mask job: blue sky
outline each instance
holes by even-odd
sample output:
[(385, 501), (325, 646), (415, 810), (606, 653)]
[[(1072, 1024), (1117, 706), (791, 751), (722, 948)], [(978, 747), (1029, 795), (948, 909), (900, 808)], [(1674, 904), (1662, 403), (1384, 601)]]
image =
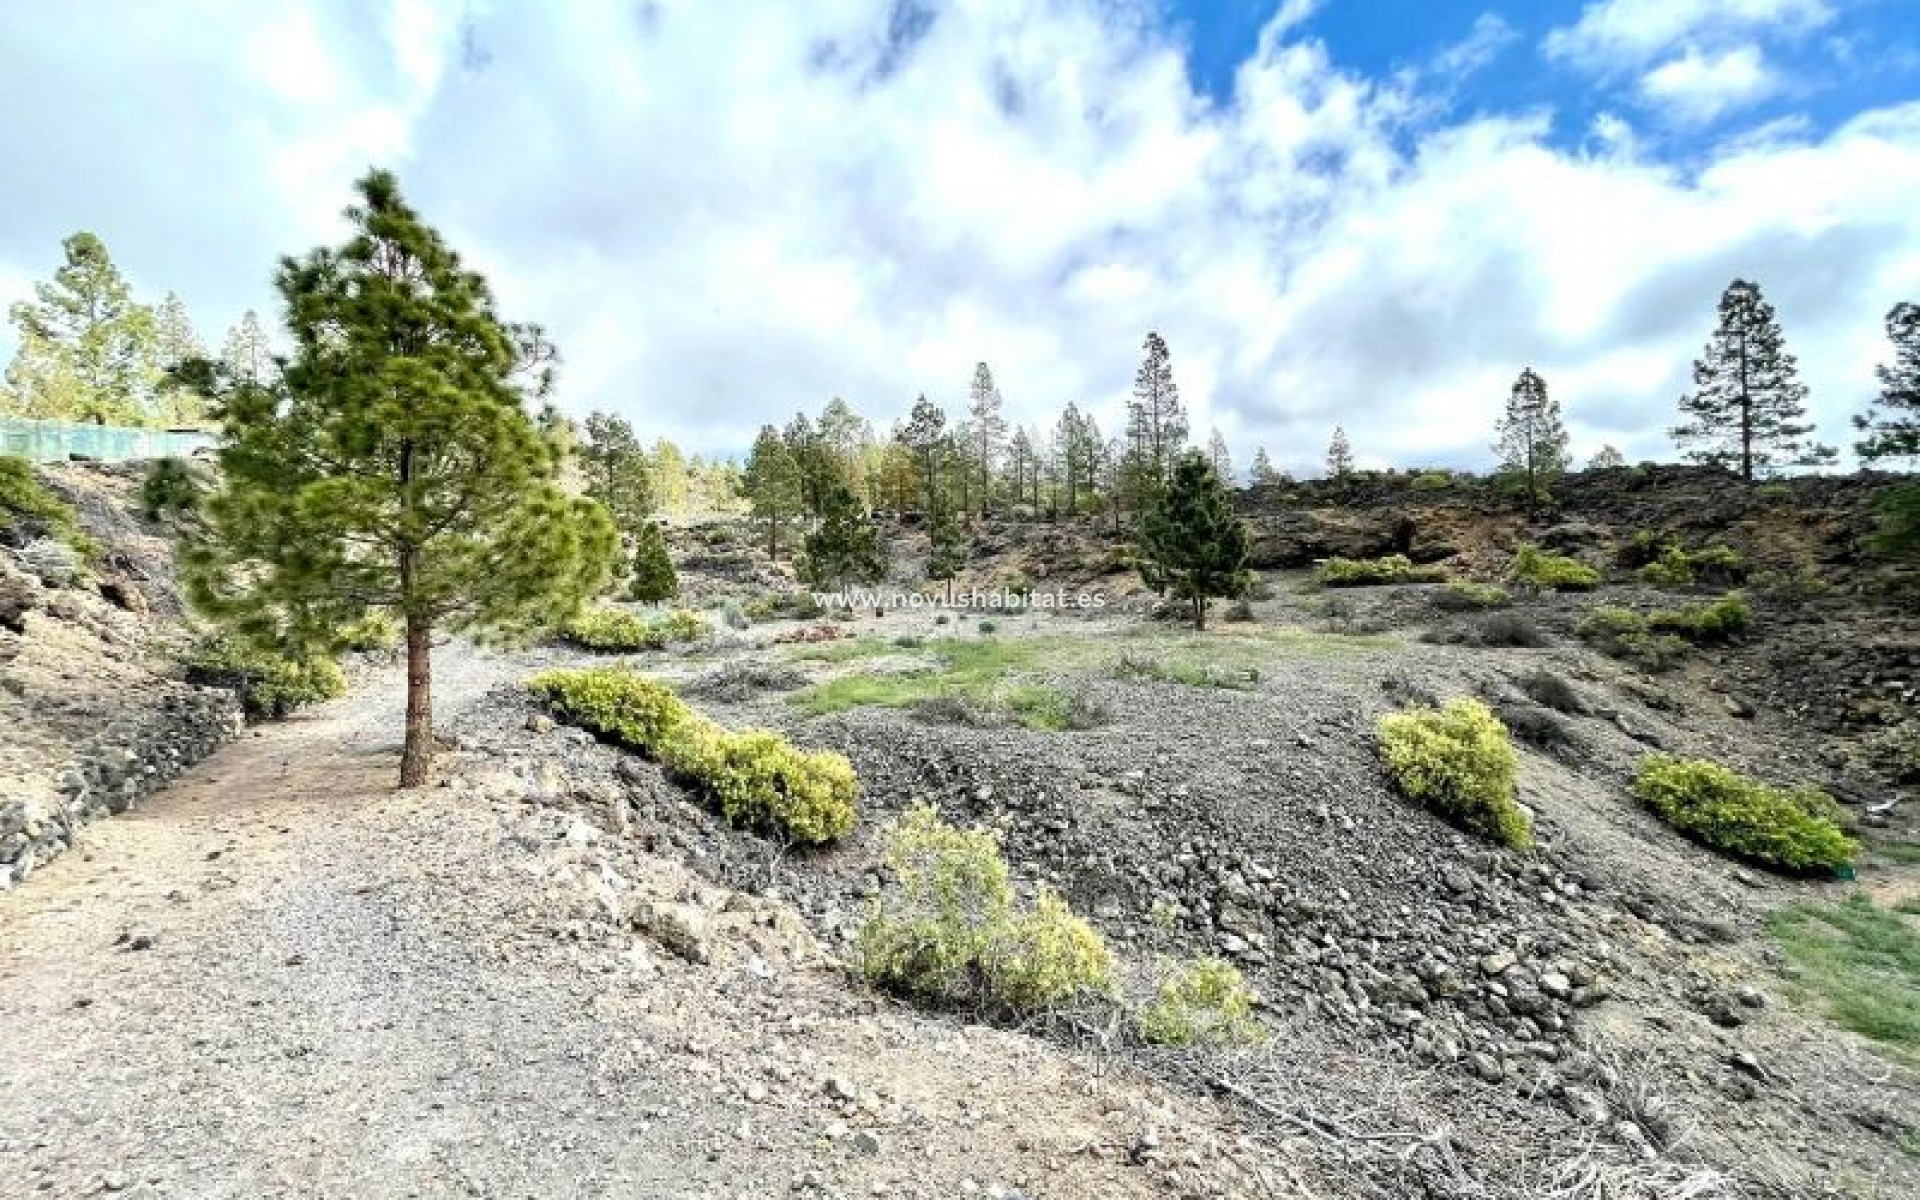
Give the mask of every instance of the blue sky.
[[(1488, 56), (1454, 90), (1447, 115), (1538, 108), (1554, 113), (1551, 141), (1572, 148), (1586, 143), (1595, 117), (1617, 111), (1658, 116), (1660, 105), (1638, 92), (1633, 71), (1592, 69), (1547, 52), (1544, 45), (1555, 31), (1575, 27), (1593, 0), (1534, 0), (1476, 5), (1418, 0), (1323, 0), (1293, 27), (1300, 36), (1322, 39), (1334, 65), (1376, 79), (1430, 67), (1436, 57), (1481, 37)], [(1803, 121), (1811, 132), (1827, 132), (1861, 111), (1913, 99), (1920, 88), (1920, 22), (1911, 0), (1825, 0), (1817, 5), (1779, 7), (1804, 10), (1799, 17), (1765, 17), (1742, 29), (1739, 38), (1759, 47), (1767, 65), (1778, 77), (1777, 90), (1699, 124), (1664, 124), (1660, 143), (1675, 158), (1695, 154), (1719, 137), (1780, 119)], [(1196, 88), (1220, 103), (1232, 103), (1235, 71), (1253, 53), (1263, 28), (1283, 6), (1275, 0), (1174, 0), (1166, 17), (1184, 41)]]
[(409, 198), (491, 278), (509, 317), (546, 323), (565, 355), (560, 401), (574, 413), (611, 408), (695, 451), (739, 452), (759, 428), (840, 395), (885, 427), (923, 393), (958, 410), (977, 361), (990, 362), (1014, 419), (1041, 426), (1072, 400), (1116, 429), (1147, 330), (1163, 334), (1198, 437), (1219, 427), (1244, 464), (1258, 445), (1293, 469), (1314, 469), (1338, 421), (1364, 464), (1486, 465), (1492, 421), (1522, 366), (1540, 371), (1565, 408), (1578, 456), (1611, 443), (1633, 459), (1671, 457), (1665, 430), (1728, 281), (1754, 278), (1780, 313), (1824, 439), (1843, 445), (1885, 353), (1884, 314), (1920, 290), (1920, 45), (1911, 0), (1318, 0), (1272, 3), (1062, 0), (300, 0), (272, 4), (71, 2), (0, 5), (0, 109), (34, 116), (0, 125), (10, 192), (0, 211), (0, 310), (54, 270), (60, 239), (80, 228), (101, 235), (145, 298), (178, 291), (212, 343), (249, 306), (274, 316), (273, 262), (339, 236), (353, 179), (374, 163), (395, 169)]

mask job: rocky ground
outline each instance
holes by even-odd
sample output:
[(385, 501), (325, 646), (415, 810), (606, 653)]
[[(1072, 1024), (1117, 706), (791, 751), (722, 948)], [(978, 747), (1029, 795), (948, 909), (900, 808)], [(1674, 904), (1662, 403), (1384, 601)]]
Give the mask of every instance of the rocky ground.
[[(738, 611), (786, 579), (745, 535), (721, 525), (672, 531), (686, 586), (717, 626), (702, 644), (633, 658), (726, 725), (767, 724), (851, 756), (865, 790), (860, 828), (843, 846), (803, 855), (727, 827), (651, 764), (551, 722), (518, 684), (537, 669), (603, 660), (557, 645), (507, 655), (441, 648), (444, 787), (409, 797), (389, 791), (394, 678), (375, 671), (349, 701), (246, 738), (0, 899), (0, 1054), (12, 1067), (0, 1103), (0, 1152), (25, 1195), (117, 1187), (180, 1195), (340, 1194), (1664, 1197), (1895, 1197), (1920, 1192), (1920, 1079), (1874, 1044), (1834, 1028), (1803, 1003), (1764, 921), (1787, 904), (1837, 901), (1852, 884), (1781, 880), (1682, 842), (1627, 796), (1632, 767), (1651, 748), (1718, 759), (1776, 780), (1819, 783), (1848, 804), (1868, 848), (1860, 884), (1885, 899), (1916, 894), (1907, 787), (1870, 754), (1873, 737), (1912, 717), (1920, 638), (1856, 553), (1871, 492), (1816, 480), (1806, 509), (1768, 518), (1779, 498), (1722, 498), (1684, 471), (1670, 481), (1586, 480), (1582, 513), (1518, 514), (1477, 494), (1302, 494), (1246, 497), (1266, 573), (1248, 617), (1196, 638), (1157, 618), (1102, 528), (987, 523), (963, 588), (1022, 579), (1110, 595), (1100, 614), (946, 619), (920, 612), (823, 623), (857, 651), (836, 657), (787, 640), (823, 622), (744, 622)], [(1001, 830), (1021, 889), (1057, 885), (1114, 945), (1135, 1000), (1180, 956), (1223, 953), (1261, 990), (1265, 1045), (1238, 1052), (1147, 1050), (1109, 1014), (1073, 1013), (1014, 1032), (912, 1011), (863, 992), (838, 963), (882, 877), (876, 836), (888, 818), (919, 800)], [(1579, 644), (1571, 629), (1595, 603), (1673, 603), (1635, 583), (1521, 604), (1535, 648), (1434, 644), (1468, 618), (1438, 610), (1431, 586), (1316, 592), (1295, 559), (1401, 550), (1483, 576), (1524, 536), (1602, 561), (1640, 527), (1701, 540), (1714, 528), (1781, 573), (1811, 564), (1825, 590), (1755, 589), (1755, 634), (1654, 678)], [(1541, 846), (1521, 856), (1470, 840), (1392, 795), (1371, 751), (1374, 719), (1402, 703), (1480, 694), (1523, 736), (1521, 790)], [(1083, 729), (1042, 732), (955, 704), (803, 715), (801, 689), (851, 673), (937, 672), (942, 638), (1024, 645), (1019, 679), (1071, 694)], [(1209, 687), (1115, 670), (1122, 660), (1216, 668)], [(901, 582), (916, 580), (920, 533), (908, 521), (893, 537)]]
[[(1222, 1106), (1012, 1033), (922, 1017), (852, 990), (790, 907), (715, 883), (576, 805), (565, 736), (537, 764), (463, 751), (447, 757), (448, 786), (408, 795), (392, 789), (400, 679), (392, 670), (366, 678), (356, 696), (242, 739), (131, 814), (89, 828), (82, 848), (37, 873), (0, 904), (0, 1194), (196, 1196), (1116, 1197), (1313, 1195), (1291, 1178), (1284, 1154), (1244, 1138)], [(442, 729), (460, 741), (523, 664), (448, 647), (440, 655)]]
[(40, 558), (47, 541), (0, 544), (0, 762), (0, 892), (72, 844), (79, 826), (101, 815), (123, 812), (239, 732), (241, 708), (230, 693), (187, 685), (174, 661), (183, 637), (171, 563), (171, 543), (162, 530), (132, 515), (138, 467), (77, 464), (43, 469), (43, 482), (78, 511), (81, 522), (103, 547), (99, 562), (78, 571), (71, 555)]

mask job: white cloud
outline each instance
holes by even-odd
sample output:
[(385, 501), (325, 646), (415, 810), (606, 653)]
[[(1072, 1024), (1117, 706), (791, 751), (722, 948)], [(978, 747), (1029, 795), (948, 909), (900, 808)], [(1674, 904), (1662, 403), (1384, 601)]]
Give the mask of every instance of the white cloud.
[(1373, 81), (1337, 71), (1325, 50), (1271, 25), (1224, 103), (1197, 96), (1178, 50), (1144, 13), (1108, 0), (966, 0), (936, 11), (899, 0), (837, 0), (816, 4), (586, 1), (477, 12), (468, 39), (455, 12), (431, 8), (365, 28), (315, 3), (276, 19), (318, 58), (306, 79), (266, 78), (201, 20), (153, 21), (140, 40), (94, 39), (0, 8), (0, 104), (25, 112), (25, 96), (58, 80), (71, 101), (0, 129), (0, 159), (20, 166), (0, 235), (0, 289), (46, 275), (64, 233), (94, 227), (149, 292), (177, 286), (210, 326), (263, 301), (274, 256), (334, 238), (351, 177), (374, 160), (396, 166), (412, 200), (493, 280), (509, 316), (545, 321), (566, 354), (562, 400), (575, 411), (610, 406), (698, 451), (745, 449), (756, 427), (840, 394), (885, 425), (920, 393), (957, 403), (977, 359), (991, 361), (1016, 420), (1045, 424), (1065, 401), (1091, 404), (1112, 429), (1148, 328), (1165, 333), (1198, 432), (1219, 424), (1244, 463), (1258, 442), (1295, 468), (1317, 463), (1332, 424), (1344, 421), (1363, 460), (1483, 462), (1492, 419), (1521, 365), (1539, 368), (1568, 408), (1582, 453), (1611, 440), (1635, 457), (1664, 453), (1662, 435), (1723, 286), (1737, 274), (1758, 278), (1780, 310), (1831, 439), (1871, 385), (1859, 363), (1886, 310), (1920, 279), (1920, 237), (1904, 198), (1920, 192), (1920, 104), (1864, 116), (1823, 138), (1789, 128), (1719, 147), (1687, 173), (1646, 159), (1624, 119), (1597, 120), (1588, 150), (1554, 149), (1545, 113), (1440, 125), (1418, 80)]
[(1585, 6), (1574, 25), (1553, 30), (1547, 35), (1543, 47), (1548, 56), (1596, 70), (1635, 69), (1667, 55), (1669, 51), (1692, 45), (1717, 46), (1759, 34), (1794, 35), (1826, 25), (1835, 15), (1826, 0), (1595, 0)]
[(1682, 125), (1704, 125), (1735, 109), (1747, 107), (1776, 93), (1781, 82), (1767, 64), (1758, 46), (1747, 44), (1710, 56), (1690, 48), (1681, 56), (1656, 66), (1641, 78), (1640, 92), (1662, 113)]
[(1473, 74), (1489, 65), (1521, 35), (1496, 13), (1486, 12), (1478, 16), (1466, 37), (1441, 51), (1433, 60), (1433, 67), (1441, 76), (1459, 77)]

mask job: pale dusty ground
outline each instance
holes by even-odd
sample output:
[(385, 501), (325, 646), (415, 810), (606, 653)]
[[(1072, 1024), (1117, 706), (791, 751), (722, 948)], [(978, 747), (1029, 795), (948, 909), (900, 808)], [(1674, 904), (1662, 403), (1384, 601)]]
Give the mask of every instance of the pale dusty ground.
[[(514, 776), (411, 794), (394, 792), (399, 677), (389, 670), (363, 683), (353, 697), (243, 738), (139, 810), (89, 827), (80, 845), (0, 900), (0, 1195), (758, 1197), (816, 1195), (1097, 1197), (1301, 1195), (1270, 1151), (1243, 1143), (1220, 1111), (1119, 1072), (1104, 1075), (1031, 1038), (919, 1016), (861, 995), (830, 967), (791, 912), (716, 889), (512, 785)], [(686, 903), (713, 926), (711, 963), (688, 963), (630, 927), (627, 914), (647, 901)], [(510, 662), (451, 648), (440, 653), (441, 727), (452, 729), (489, 686), (517, 675)]]

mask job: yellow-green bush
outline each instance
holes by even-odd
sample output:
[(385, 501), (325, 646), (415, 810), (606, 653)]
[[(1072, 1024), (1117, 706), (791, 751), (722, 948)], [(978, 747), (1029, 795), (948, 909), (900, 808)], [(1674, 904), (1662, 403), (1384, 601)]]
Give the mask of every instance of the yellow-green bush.
[(343, 652), (373, 653), (396, 650), (403, 640), (403, 629), (399, 622), (386, 612), (374, 610), (341, 631), (336, 646)]
[(1196, 1043), (1243, 1043), (1259, 1040), (1262, 1031), (1251, 1015), (1253, 993), (1238, 970), (1222, 959), (1207, 957), (1189, 963), (1162, 982), (1155, 1000), (1140, 1012), (1137, 1023), (1141, 1036), (1150, 1043), (1180, 1046)]
[(1400, 792), (1469, 830), (1518, 849), (1532, 844), (1526, 815), (1515, 800), (1518, 760), (1505, 727), (1483, 702), (1459, 696), (1441, 706), (1385, 715), (1378, 722), (1376, 744)]
[(1041, 887), (1032, 910), (1012, 921), (992, 944), (984, 965), (988, 990), (997, 1000), (1018, 1011), (1037, 1011), (1061, 1006), (1079, 995), (1111, 991), (1113, 959), (1103, 940), (1084, 920), (1072, 913), (1065, 900), (1050, 888)]
[(670, 739), (663, 759), (670, 768), (694, 778), (720, 804), (723, 815), (735, 825), (772, 831), (804, 845), (836, 841), (853, 827), (858, 784), (849, 760), (835, 752), (801, 750), (773, 731), (756, 730), (728, 733), (700, 720)]
[(976, 1005), (1018, 1013), (1057, 1006), (1081, 995), (1112, 993), (1112, 960), (1103, 942), (1054, 892), (1042, 890), (1031, 912), (1017, 912), (997, 834), (984, 828), (961, 829), (942, 820), (931, 806), (918, 806), (905, 814), (885, 832), (884, 862), (894, 878), (859, 933), (856, 950), (862, 975), (874, 986), (941, 1003)]
[(1852, 863), (1858, 848), (1839, 825), (1840, 809), (1818, 788), (1779, 788), (1738, 773), (1720, 764), (1656, 754), (1643, 759), (1632, 792), (1677, 831), (1711, 848), (1760, 864), (1791, 873), (1831, 872)]
[(652, 621), (622, 609), (598, 608), (583, 613), (566, 624), (562, 632), (567, 639), (587, 649), (605, 653), (626, 653), (662, 649), (671, 644), (697, 641), (709, 634), (710, 626), (700, 615), (688, 610), (678, 610)]
[(1406, 555), (1395, 554), (1373, 559), (1353, 559), (1334, 557), (1324, 561), (1317, 576), (1322, 584), (1332, 587), (1355, 587), (1444, 581), (1447, 576), (1444, 568), (1416, 566)]
[(1661, 549), (1657, 556), (1640, 567), (1639, 573), (1643, 581), (1660, 588), (1678, 590), (1693, 587), (1696, 583), (1707, 586), (1735, 584), (1744, 581), (1748, 572), (1747, 560), (1730, 548), (1716, 543), (1688, 553), (1678, 541), (1668, 541)]
[(183, 661), (188, 681), (205, 686), (229, 688), (236, 692), (246, 715), (258, 719), (283, 717), (296, 708), (345, 695), (346, 679), (336, 660), (324, 655), (287, 656), (220, 633), (199, 639), (187, 653)]
[(765, 730), (727, 731), (697, 714), (667, 687), (628, 670), (604, 668), (545, 672), (528, 681), (528, 688), (564, 719), (653, 757), (703, 790), (733, 824), (767, 831), (805, 845), (834, 841), (853, 828), (859, 785), (849, 761), (838, 753), (798, 749), (777, 733)]
[(1468, 580), (1455, 580), (1433, 594), (1433, 602), (1436, 607), (1448, 612), (1479, 611), (1506, 607), (1512, 601), (1509, 593), (1501, 587)]
[(1657, 633), (1669, 633), (1693, 643), (1702, 645), (1723, 643), (1748, 629), (1752, 616), (1751, 608), (1739, 593), (1730, 593), (1717, 600), (1672, 610), (1659, 610), (1649, 614), (1646, 620), (1647, 628)]
[(1522, 542), (1517, 548), (1510, 570), (1510, 579), (1520, 586), (1537, 590), (1568, 591), (1590, 591), (1600, 584), (1600, 576), (1596, 570), (1571, 557), (1549, 553), (1531, 543)]
[(681, 727), (695, 720), (695, 714), (670, 688), (630, 671), (612, 667), (582, 670), (554, 670), (537, 675), (527, 682), (530, 692), (549, 703), (560, 718), (655, 758), (664, 757), (666, 745)]

